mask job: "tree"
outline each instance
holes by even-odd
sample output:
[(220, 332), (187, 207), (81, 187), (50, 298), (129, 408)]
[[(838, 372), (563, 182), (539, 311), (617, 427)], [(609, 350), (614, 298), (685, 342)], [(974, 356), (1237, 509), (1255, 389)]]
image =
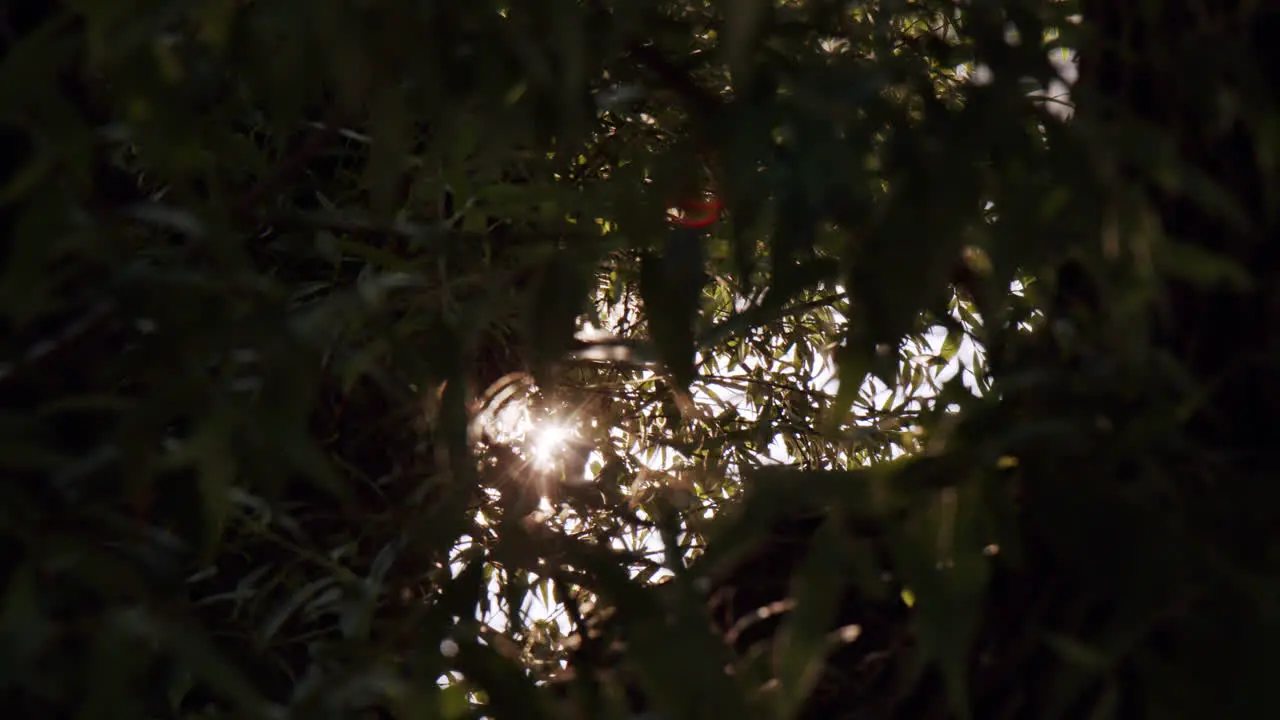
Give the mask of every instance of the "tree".
[[(675, 717), (1267, 716), (1266, 654), (1278, 632), (1266, 413), (1273, 401), (1274, 146), (1277, 11), (1259, 2), (800, 2), (487, 4), (103, 1), (5, 5), (0, 137), (5, 162), (0, 390), (5, 698), (22, 714), (175, 717), (206, 713), (245, 716), (601, 717), (643, 707)], [(1068, 116), (1044, 99), (1068, 50), (1081, 58)], [(534, 595), (566, 620), (529, 616)]]

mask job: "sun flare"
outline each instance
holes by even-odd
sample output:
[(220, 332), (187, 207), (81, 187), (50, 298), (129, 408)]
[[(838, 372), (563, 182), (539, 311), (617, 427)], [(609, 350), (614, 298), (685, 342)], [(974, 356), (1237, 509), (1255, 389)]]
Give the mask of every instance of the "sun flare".
[(554, 463), (555, 458), (563, 449), (573, 434), (572, 428), (556, 423), (543, 423), (531, 429), (528, 434), (533, 462), (539, 466), (546, 467)]

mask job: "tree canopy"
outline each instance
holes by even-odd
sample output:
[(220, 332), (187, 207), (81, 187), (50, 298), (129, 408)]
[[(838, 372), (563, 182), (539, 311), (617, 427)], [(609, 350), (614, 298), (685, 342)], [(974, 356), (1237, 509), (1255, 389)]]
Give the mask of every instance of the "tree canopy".
[(55, 0), (0, 3), (0, 539), (0, 696), (23, 718), (242, 718), (783, 718), (1264, 717), (1277, 715), (1268, 657), (1280, 640), (1280, 490), (1275, 489), (1271, 413), (1280, 396), (1278, 203), (1280, 190), (1280, 9), (1260, 0), (739, 0), (664, 2), (423, 3), (406, 0)]

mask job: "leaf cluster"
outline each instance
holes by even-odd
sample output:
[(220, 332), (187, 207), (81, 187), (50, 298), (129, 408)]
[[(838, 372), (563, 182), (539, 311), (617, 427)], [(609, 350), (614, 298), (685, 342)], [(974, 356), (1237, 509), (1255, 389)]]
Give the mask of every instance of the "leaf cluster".
[[(267, 0), (68, 0), (5, 6), (0, 17), (0, 471), (0, 676), (7, 708), (29, 717), (613, 717), (648, 709), (672, 718), (1267, 716), (1274, 708), (1265, 667), (1278, 628), (1267, 405), (1274, 395), (1274, 299), (1276, 62), (1260, 40), (1277, 19), (1261, 4), (940, 0), (458, 3)], [(700, 202), (723, 211), (703, 223), (672, 222)]]

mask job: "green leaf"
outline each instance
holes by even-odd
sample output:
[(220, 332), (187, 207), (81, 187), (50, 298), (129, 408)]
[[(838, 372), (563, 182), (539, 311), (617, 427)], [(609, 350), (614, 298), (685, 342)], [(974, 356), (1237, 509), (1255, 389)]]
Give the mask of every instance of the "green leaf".
[(206, 562), (212, 558), (220, 542), (228, 514), (231, 508), (231, 491), (238, 469), (236, 454), (225, 435), (228, 418), (216, 417), (209, 420), (198, 434), (188, 442), (186, 450), (189, 460), (197, 473), (197, 484), (200, 507), (200, 531), (197, 535), (199, 556)]
[(845, 423), (849, 412), (859, 397), (867, 377), (871, 373), (874, 362), (874, 352), (862, 344), (847, 344), (838, 348), (835, 352), (836, 374), (839, 384), (836, 395), (829, 409), (825, 424), (826, 432), (834, 432)]
[(699, 233), (683, 228), (673, 228), (668, 233), (662, 256), (648, 254), (642, 260), (640, 275), (640, 294), (656, 348), (680, 388), (688, 388), (695, 380), (695, 326), (700, 314), (702, 291), (707, 281), (703, 260), (702, 241)]
[(440, 614), (441, 621), (456, 618), (468, 619), (476, 616), (476, 612), (487, 589), (485, 578), (486, 561), (482, 553), (475, 552), (471, 554), (461, 572), (449, 582), (433, 610)]
[(831, 645), (827, 636), (835, 623), (843, 591), (848, 584), (842, 574), (842, 535), (833, 517), (829, 517), (814, 535), (806, 557), (791, 581), (791, 596), (796, 604), (779, 630), (774, 647), (778, 677), (781, 687), (780, 718), (800, 718), (805, 702), (821, 677)]
[(561, 359), (571, 345), (577, 326), (577, 318), (582, 314), (589, 296), (593, 276), (591, 263), (579, 253), (572, 254), (566, 251), (554, 253), (543, 265), (526, 321), (530, 350), (530, 359), (536, 378), (542, 386), (549, 365)]
[(1114, 659), (1110, 657), (1102, 650), (1092, 647), (1077, 639), (1057, 633), (1046, 633), (1043, 639), (1045, 643), (1058, 655), (1067, 662), (1084, 669), (1096, 672), (1110, 669), (1114, 664)]
[(374, 103), (372, 113), (372, 146), (366, 179), (370, 189), (372, 211), (377, 218), (390, 218), (398, 209), (400, 189), (406, 167), (406, 159), (411, 146), (410, 119), (403, 92), (398, 85), (388, 84), (382, 88)]
[(552, 717), (546, 695), (540, 691), (529, 676), (517, 661), (509, 659), (487, 646), (470, 639), (458, 640), (459, 647), (454, 666), (473, 685), (485, 691), (485, 715), (496, 720), (536, 720)]
[(296, 614), (300, 609), (323, 591), (334, 585), (336, 581), (333, 577), (325, 576), (312, 581), (300, 588), (280, 604), (272, 614), (268, 616), (265, 622), (258, 632), (258, 636), (262, 642), (268, 642), (272, 640), (288, 620)]
[(957, 329), (953, 329), (947, 333), (940, 351), (940, 357), (949, 363), (958, 353), (964, 338), (963, 330)]
[(773, 278), (771, 292), (780, 295), (783, 303), (789, 300), (789, 296), (803, 288), (809, 279), (805, 274), (806, 264), (812, 262), (820, 217), (819, 210), (801, 188), (791, 188), (782, 199), (770, 247)]
[(472, 704), (469, 697), (471, 689), (466, 682), (455, 682), (441, 690), (438, 707), (441, 720), (459, 720), (472, 716)]
[(744, 479), (744, 495), (733, 513), (720, 518), (706, 550), (697, 561), (697, 571), (713, 577), (733, 566), (754, 549), (769, 540), (771, 530), (778, 522), (837, 509), (863, 519), (876, 518), (895, 509), (902, 501), (890, 493), (885, 479), (895, 466), (888, 464), (877, 468), (845, 471), (824, 471), (808, 470), (793, 466), (765, 466), (752, 469)]
[(563, 544), (564, 560), (588, 574), (603, 600), (616, 609), (621, 635), (626, 642), (628, 667), (635, 672), (655, 711), (675, 717), (748, 717), (744, 689), (724, 671), (730, 659), (722, 638), (713, 631), (691, 582), (692, 573), (683, 573), (666, 586), (642, 587), (631, 578), (612, 552), (576, 541)]
[(1236, 292), (1249, 292), (1255, 287), (1255, 280), (1249, 271), (1227, 255), (1213, 252), (1192, 243), (1166, 239), (1158, 258), (1166, 273), (1173, 277), (1185, 280), (1202, 289), (1215, 289), (1219, 287)]
[(194, 676), (202, 681), (247, 717), (271, 716), (271, 710), (277, 710), (261, 696), (236, 665), (223, 656), (210, 641), (204, 628), (155, 617), (138, 610), (130, 610), (119, 614), (119, 621), (128, 632), (135, 633), (139, 640), (157, 645), (177, 662), (189, 669)]
[(522, 627), (527, 623), (524, 614), (524, 604), (529, 595), (530, 587), (528, 571), (516, 568), (508, 568), (502, 593), (507, 609), (507, 616), (513, 627)]
[[(935, 664), (943, 678), (952, 712), (961, 718), (971, 718), (970, 675), (971, 648), (980, 624), (990, 575), (990, 562), (983, 552), (984, 542), (976, 531), (979, 508), (975, 488), (947, 488), (925, 495), (934, 497), (926, 513), (915, 507), (921, 518), (914, 529), (898, 529), (891, 536), (893, 559), (904, 586), (909, 587), (914, 597), (912, 618), (922, 657)], [(917, 462), (903, 468), (917, 475), (940, 471), (941, 466), (922, 465)]]
[(117, 623), (107, 623), (97, 631), (93, 639), (89, 660), (89, 683), (86, 694), (80, 701), (77, 720), (104, 720), (141, 713), (139, 699), (133, 689), (144, 674), (149, 654), (135, 646), (136, 638)]
[(749, 58), (759, 36), (762, 25), (768, 16), (771, 4), (768, 0), (725, 0), (724, 16), (726, 20), (725, 27), (725, 48), (728, 64), (735, 76), (736, 82), (742, 87), (747, 79), (743, 76), (751, 71)]

